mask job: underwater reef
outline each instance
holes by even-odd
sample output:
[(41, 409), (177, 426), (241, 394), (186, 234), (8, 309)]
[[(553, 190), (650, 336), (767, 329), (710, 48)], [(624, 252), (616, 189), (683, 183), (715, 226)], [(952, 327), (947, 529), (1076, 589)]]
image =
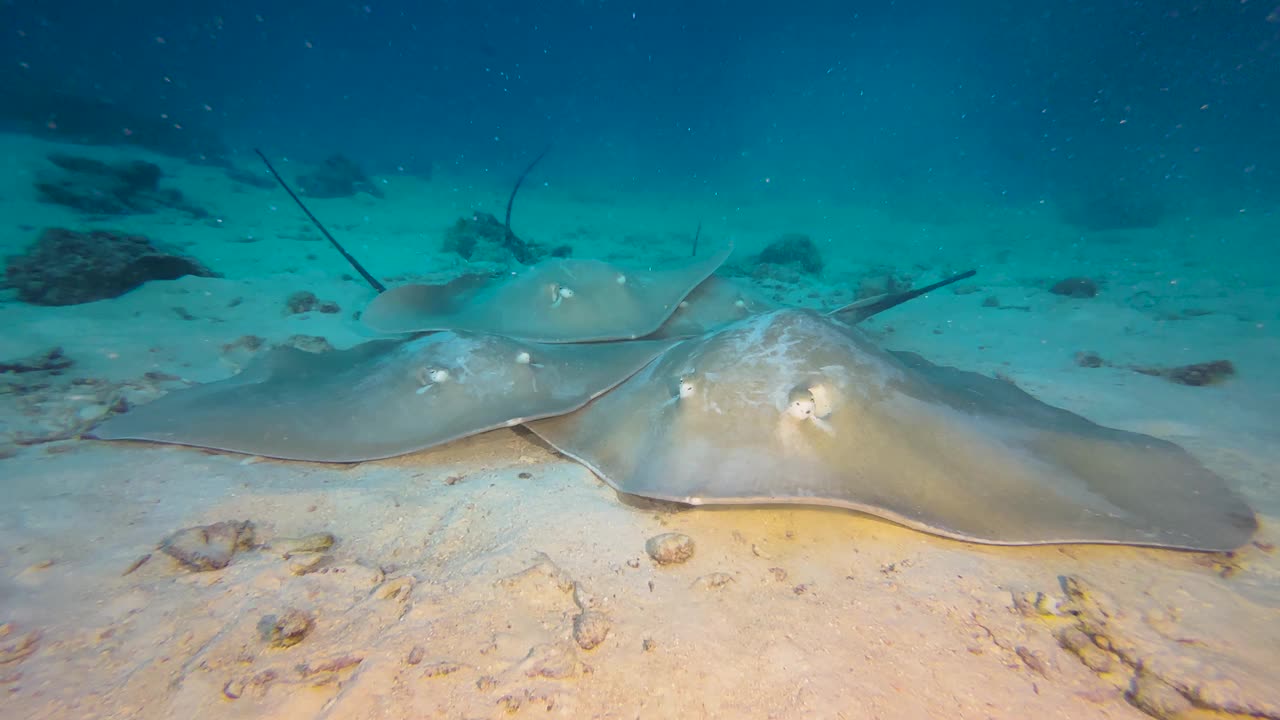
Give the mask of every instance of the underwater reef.
[(213, 278), (219, 276), (197, 260), (161, 248), (146, 237), (107, 230), (79, 232), (57, 227), (46, 229), (25, 253), (8, 258), (3, 286), (16, 289), (19, 300), (33, 304), (59, 306), (79, 304), (117, 297), (151, 280), (172, 280), (188, 275)]
[(460, 218), (447, 229), (442, 245), (442, 251), (455, 253), (469, 261), (491, 261), (505, 263), (512, 261), (523, 264), (530, 264), (548, 256), (558, 258), (570, 257), (573, 248), (567, 244), (549, 248), (539, 243), (520, 238), (492, 214), (478, 210), (469, 217)]
[(354, 161), (341, 154), (334, 154), (325, 159), (315, 170), (297, 176), (297, 184), (303, 194), (316, 198), (328, 199), (350, 197), (362, 192), (377, 198), (383, 198), (384, 194)]
[(824, 266), (824, 262), (816, 245), (808, 235), (799, 233), (788, 233), (770, 244), (756, 257), (756, 263), (772, 265), (794, 266), (806, 274), (820, 275)]
[(153, 163), (139, 160), (110, 163), (86, 157), (62, 154), (52, 154), (46, 157), (58, 170), (39, 174), (33, 186), (42, 201), (65, 206), (82, 213), (101, 215), (123, 215), (139, 213), (152, 213), (165, 209), (177, 210), (197, 219), (209, 218), (209, 212), (189, 202), (177, 188), (161, 187), (162, 169)]

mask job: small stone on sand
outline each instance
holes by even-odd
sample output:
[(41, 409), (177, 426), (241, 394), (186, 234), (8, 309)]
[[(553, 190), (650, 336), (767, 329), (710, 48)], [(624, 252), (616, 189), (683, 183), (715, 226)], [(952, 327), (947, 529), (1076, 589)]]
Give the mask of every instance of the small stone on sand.
[(267, 615), (260, 620), (258, 628), (263, 640), (272, 647), (279, 648), (288, 648), (301, 642), (313, 629), (315, 622), (313, 617), (309, 613), (294, 609), (290, 609), (279, 615)]
[(611, 628), (611, 624), (606, 616), (602, 613), (591, 611), (581, 613), (574, 618), (573, 627), (573, 637), (579, 647), (585, 650), (590, 650), (596, 647), (605, 640)]
[(223, 569), (229, 565), (234, 554), (238, 551), (248, 549), (254, 545), (254, 527), (250, 521), (225, 521), (211, 525), (188, 528), (178, 531), (162, 542), (160, 549), (190, 570), (199, 572)]
[(646, 542), (646, 551), (651, 558), (660, 565), (678, 564), (689, 560), (694, 552), (694, 542), (689, 536), (679, 533), (665, 533), (651, 538)]
[(698, 589), (709, 590), (722, 588), (736, 580), (729, 573), (717, 572), (706, 575), (700, 577), (694, 581), (693, 587)]

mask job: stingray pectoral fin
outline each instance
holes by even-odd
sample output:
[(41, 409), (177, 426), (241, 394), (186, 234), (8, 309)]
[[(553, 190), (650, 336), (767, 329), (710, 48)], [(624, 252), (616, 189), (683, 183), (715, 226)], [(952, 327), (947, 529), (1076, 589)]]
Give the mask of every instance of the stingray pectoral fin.
[(460, 312), (479, 291), (497, 281), (492, 276), (480, 274), (468, 274), (442, 284), (411, 284), (394, 287), (379, 294), (365, 309), (361, 315), (362, 322), (371, 329), (381, 333), (400, 333), (441, 329), (432, 327), (423, 328), (422, 317), (447, 316)]
[(649, 337), (657, 338), (694, 337), (716, 329), (754, 314), (776, 309), (779, 305), (757, 293), (749, 286), (734, 280), (712, 274), (690, 292), (664, 324)]
[(407, 341), (373, 341), (348, 350), (319, 354), (275, 350), (233, 378), (175, 392), (110, 419), (95, 428), (93, 436), (108, 440), (141, 440), (195, 446), (284, 459), (330, 462), (356, 462), (404, 454), (533, 418), (544, 418), (576, 409), (640, 369), (671, 343), (656, 341), (570, 345), (538, 345), (493, 335), (443, 332)]

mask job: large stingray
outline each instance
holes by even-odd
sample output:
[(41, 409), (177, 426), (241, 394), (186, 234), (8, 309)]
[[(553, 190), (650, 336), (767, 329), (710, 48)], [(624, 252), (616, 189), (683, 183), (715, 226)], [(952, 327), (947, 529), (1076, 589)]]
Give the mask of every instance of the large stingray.
[(285, 459), (336, 462), (353, 462), (404, 454), (488, 430), (575, 410), (631, 375), (673, 343), (660, 341), (574, 345), (549, 345), (521, 342), (494, 335), (444, 332), (408, 341), (387, 340), (368, 342), (347, 350), (316, 355), (291, 348), (276, 348), (233, 378), (171, 393), (153, 402), (107, 420), (92, 433), (100, 439), (134, 439), (197, 446)]
[(731, 251), (725, 251), (661, 269), (629, 269), (599, 260), (565, 259), (545, 260), (514, 275), (499, 279), (471, 274), (442, 285), (403, 285), (377, 295), (361, 316), (366, 325), (379, 332), (392, 333), (439, 330), (457, 330), (489, 332), (524, 340), (554, 343), (585, 342), (640, 338), (656, 331), (672, 314), (683, 299), (722, 264)]
[(682, 342), (609, 393), (573, 414), (526, 424), (557, 449), (582, 462), (622, 493), (691, 504), (796, 503), (845, 507), (877, 515), (920, 530), (958, 539), (995, 544), (1114, 543), (1225, 551), (1245, 543), (1257, 526), (1252, 510), (1223, 481), (1174, 444), (1148, 436), (1099, 426), (1073, 413), (1044, 404), (1009, 383), (932, 363), (914, 355), (881, 351), (854, 328), (810, 312), (784, 309), (749, 317), (711, 334)]

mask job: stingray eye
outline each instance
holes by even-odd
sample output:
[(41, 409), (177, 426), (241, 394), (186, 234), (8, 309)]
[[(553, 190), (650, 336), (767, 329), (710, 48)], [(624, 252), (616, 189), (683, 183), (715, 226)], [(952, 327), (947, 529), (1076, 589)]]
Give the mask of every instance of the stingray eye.
[(787, 414), (797, 419), (804, 420), (814, 417), (815, 406), (814, 400), (810, 397), (808, 398), (793, 399), (789, 404), (787, 410)]
[(682, 377), (679, 382), (678, 387), (678, 396), (683, 399), (693, 396), (696, 392), (696, 388), (690, 380)]
[(428, 367), (418, 370), (417, 379), (420, 385), (416, 392), (418, 394), (424, 393), (436, 384), (449, 380), (450, 374), (446, 369), (433, 367)]
[(739, 309), (746, 309), (746, 304), (744, 300), (739, 299), (734, 302), (734, 306)]
[(516, 354), (515, 360), (518, 364), (527, 365), (531, 364), (531, 355), (526, 351), (521, 351)]
[(824, 403), (819, 394), (823, 389), (821, 385), (813, 388), (802, 385), (794, 388), (789, 394), (787, 407), (784, 413), (798, 420), (805, 420), (818, 419), (829, 413), (829, 408), (824, 408)]
[(822, 385), (801, 385), (794, 388), (789, 395), (787, 405), (783, 413), (795, 420), (810, 423), (829, 435), (835, 435), (835, 428), (827, 419), (831, 413), (831, 397), (827, 388)]
[(561, 304), (563, 300), (573, 298), (576, 294), (572, 289), (558, 283), (551, 285), (552, 293), (552, 308), (557, 307)]
[(616, 278), (617, 284), (622, 285), (627, 283), (627, 277), (623, 274), (619, 274)]
[(446, 369), (435, 367), (426, 367), (421, 369), (418, 373), (417, 379), (422, 385), (427, 386), (446, 381), (450, 378), (450, 373)]
[(686, 301), (682, 301), (676, 306), (680, 309), (686, 309), (689, 305), (690, 304)]

